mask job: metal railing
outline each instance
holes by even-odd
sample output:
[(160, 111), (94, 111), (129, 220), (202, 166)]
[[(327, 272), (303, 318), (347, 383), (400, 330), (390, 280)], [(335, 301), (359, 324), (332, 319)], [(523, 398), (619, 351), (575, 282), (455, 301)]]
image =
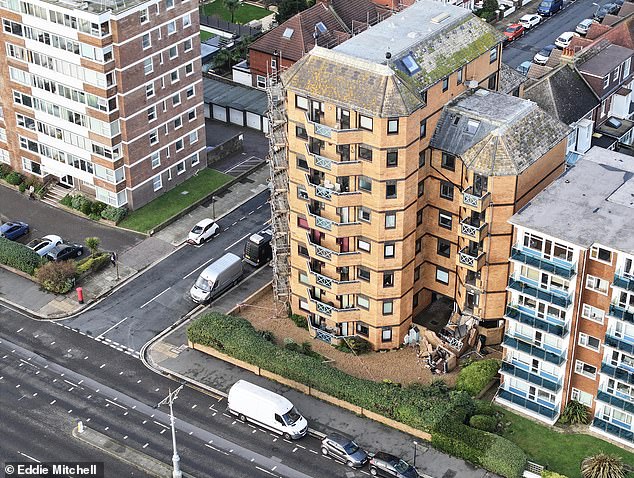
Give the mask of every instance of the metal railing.
[(463, 193), (463, 204), (479, 209), (482, 208), (482, 203), (490, 196), (490, 192), (485, 192), (479, 195), (473, 193), (473, 186), (469, 186)]
[(562, 337), (567, 336), (569, 331), (567, 325), (560, 325), (551, 323), (546, 320), (521, 311), (520, 309), (511, 305), (507, 305), (505, 315), (510, 318), (518, 321), (522, 323), (552, 334)]
[(311, 246), (315, 247), (315, 251), (316, 255), (325, 259), (331, 260), (332, 256), (343, 256), (355, 254), (360, 254), (360, 252), (356, 251), (338, 252), (328, 248), (315, 243), (312, 241), (309, 233), (307, 233), (308, 242)]
[(523, 352), (535, 357), (542, 359), (559, 366), (566, 361), (567, 352), (563, 351), (558, 354), (553, 352), (548, 351), (534, 344), (529, 343), (506, 333), (503, 343), (506, 347), (507, 346)]
[(460, 222), (461, 232), (464, 235), (473, 238), (477, 238), (487, 226), (487, 222), (484, 222), (478, 226), (471, 225), (469, 219), (465, 219)]
[(564, 308), (568, 308), (572, 303), (571, 293), (564, 295), (544, 290), (531, 284), (525, 282), (520, 279), (517, 279), (510, 277), (508, 287), (521, 293), (526, 294), (544, 301), (549, 302)]
[(561, 388), (561, 380), (554, 381), (523, 369), (510, 362), (502, 361), (501, 371), (509, 374), (539, 386), (555, 392), (559, 391)]
[(572, 264), (568, 267), (526, 252), (517, 245), (512, 248), (511, 259), (537, 268), (554, 274), (564, 278), (569, 279), (576, 274), (576, 268), (575, 264)]
[(634, 278), (624, 275), (618, 270), (614, 277), (613, 285), (626, 290), (634, 292)]
[(459, 251), (459, 259), (460, 263), (466, 266), (471, 267), (478, 267), (478, 261), (486, 254), (482, 251), (478, 251), (476, 256), (473, 255), (473, 253), (468, 251), (467, 248), (465, 248)]
[(634, 355), (634, 344), (630, 342), (624, 340), (609, 333), (607, 333), (605, 337), (605, 344), (611, 347), (617, 348), (617, 349), (622, 351), (630, 355)]
[(626, 400), (611, 394), (603, 390), (599, 390), (597, 394), (597, 400), (599, 400), (610, 405), (614, 406), (631, 413), (634, 413), (634, 402)]
[(634, 432), (617, 426), (598, 417), (595, 417), (593, 420), (592, 426), (624, 440), (634, 443)]
[(634, 385), (634, 372), (625, 369), (619, 366), (614, 366), (610, 364), (603, 362), (601, 365), (601, 373), (617, 379), (624, 382)]
[(618, 319), (624, 320), (631, 323), (634, 323), (634, 312), (629, 311), (625, 308), (617, 304), (611, 304), (609, 308), (609, 315), (610, 315)]
[(553, 420), (559, 413), (559, 406), (556, 405), (553, 409), (528, 399), (514, 394), (506, 389), (499, 389), (497, 396), (502, 399), (521, 406), (525, 408)]

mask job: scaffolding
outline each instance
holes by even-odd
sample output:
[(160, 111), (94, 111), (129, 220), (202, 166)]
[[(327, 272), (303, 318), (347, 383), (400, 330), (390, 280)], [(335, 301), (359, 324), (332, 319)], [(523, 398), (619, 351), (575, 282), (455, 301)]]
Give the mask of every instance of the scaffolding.
[(267, 88), (268, 106), (267, 117), (269, 121), (269, 150), (268, 159), (270, 170), (270, 200), (272, 228), (273, 232), (272, 241), (273, 259), (273, 285), (276, 307), (289, 306), (290, 298), (289, 276), (290, 272), (290, 244), (288, 191), (289, 187), (288, 170), (288, 159), (286, 129), (287, 123), (284, 88), (278, 76), (277, 70), (273, 69), (267, 79)]

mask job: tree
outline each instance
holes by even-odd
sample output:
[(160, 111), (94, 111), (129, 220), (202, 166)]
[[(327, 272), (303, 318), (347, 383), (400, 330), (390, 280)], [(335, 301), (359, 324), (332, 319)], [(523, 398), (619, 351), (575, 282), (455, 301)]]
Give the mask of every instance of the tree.
[(308, 8), (309, 6), (307, 0), (281, 0), (278, 5), (278, 12), (276, 18), (279, 25), (284, 22), (296, 14)]
[(92, 256), (95, 256), (99, 249), (100, 245), (100, 239), (96, 237), (89, 237), (85, 239), (85, 243), (88, 248), (90, 251)]
[(223, 48), (217, 51), (213, 57), (213, 69), (231, 69), (232, 52), (226, 48)]
[(599, 453), (595, 455), (587, 457), (582, 461), (581, 468), (581, 473), (584, 478), (625, 478), (625, 468), (621, 457), (614, 455), (610, 455), (603, 453)]
[(223, 0), (224, 5), (231, 14), (231, 23), (234, 23), (234, 16), (235, 12), (240, 6), (241, 0)]
[(566, 406), (563, 411), (560, 419), (562, 423), (566, 423), (571, 425), (580, 424), (587, 424), (589, 420), (589, 411), (587, 407), (579, 402), (575, 400), (571, 400)]

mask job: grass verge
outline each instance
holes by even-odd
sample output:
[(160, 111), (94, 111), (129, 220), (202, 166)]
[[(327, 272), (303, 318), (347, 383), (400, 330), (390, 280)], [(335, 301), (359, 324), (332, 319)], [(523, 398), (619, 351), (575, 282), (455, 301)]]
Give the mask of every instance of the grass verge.
[(232, 177), (215, 170), (207, 168), (200, 171), (194, 176), (142, 207), (130, 213), (118, 226), (145, 233), (151, 230), (156, 226), (233, 179)]
[[(240, 24), (245, 24), (253, 20), (258, 20), (273, 13), (267, 10), (250, 4), (242, 3), (240, 7), (234, 12), (234, 22)], [(203, 15), (213, 16), (214, 15), (219, 17), (226, 21), (231, 21), (231, 13), (225, 6), (222, 0), (216, 0), (201, 7)]]
[(216, 35), (210, 32), (205, 31), (201, 30), (200, 33), (201, 43), (204, 42), (210, 38), (212, 38), (216, 36)]

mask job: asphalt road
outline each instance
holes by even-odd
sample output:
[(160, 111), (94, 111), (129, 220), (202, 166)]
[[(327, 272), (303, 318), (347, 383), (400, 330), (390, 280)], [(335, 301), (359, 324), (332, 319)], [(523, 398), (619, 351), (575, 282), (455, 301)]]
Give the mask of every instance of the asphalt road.
[[(0, 440), (0, 457), (4, 460), (25, 454), (41, 461), (52, 459), (63, 461), (81, 457), (84, 449), (69, 438), (72, 427), (80, 420), (97, 431), (166, 463), (171, 460), (171, 444), (166, 410), (152, 408), (179, 384), (148, 371), (139, 360), (55, 323), (32, 320), (0, 307), (0, 420), (11, 432), (11, 440)], [(368, 469), (354, 470), (320, 455), (320, 440), (309, 436), (297, 441), (287, 441), (276, 435), (240, 421), (226, 413), (224, 400), (184, 387), (174, 405), (179, 451), (183, 471), (198, 477), (229, 478), (250, 477), (287, 477), (291, 478), (328, 477), (354, 478), (368, 476)], [(124, 477), (133, 475), (115, 459), (107, 456), (99, 456), (106, 464), (122, 472), (110, 476)], [(62, 443), (50, 447), (47, 453), (45, 436), (37, 433), (37, 426), (47, 428)]]
[[(126, 285), (86, 312), (75, 318), (63, 321), (65, 325), (80, 330), (90, 336), (117, 343), (131, 351), (138, 352), (145, 343), (185, 315), (197, 306), (190, 298), (189, 293), (191, 287), (204, 267), (227, 252), (233, 252), (241, 257), (245, 241), (248, 236), (264, 228), (266, 222), (270, 217), (270, 208), (266, 202), (269, 194), (267, 189), (219, 220), (220, 232), (210, 241), (200, 246), (183, 245), (167, 258)], [(244, 279), (255, 270), (252, 266), (244, 264)]]
[[(565, 2), (565, 8), (551, 17), (544, 17), (538, 25), (530, 30), (522, 37), (508, 44), (503, 50), (502, 61), (511, 67), (515, 68), (525, 61), (530, 61), (537, 52), (547, 45), (552, 44), (560, 34), (566, 31), (574, 31), (576, 26), (581, 20), (592, 17), (597, 8), (593, 4), (593, 0), (577, 0), (573, 2)], [(539, 0), (534, 0), (534, 9), (529, 9), (529, 12), (535, 12), (539, 4)], [(602, 0), (601, 5), (608, 2)]]

